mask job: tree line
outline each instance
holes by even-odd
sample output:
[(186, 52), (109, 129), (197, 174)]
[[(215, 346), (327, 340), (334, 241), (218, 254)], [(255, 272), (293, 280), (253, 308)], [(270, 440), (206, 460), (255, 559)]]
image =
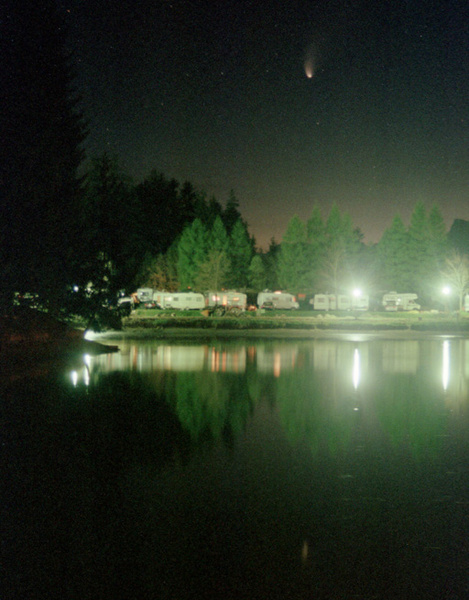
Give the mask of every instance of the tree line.
[(281, 241), (272, 240), (267, 251), (260, 250), (239, 210), (239, 203), (233, 190), (224, 205), (189, 182), (180, 183), (155, 170), (137, 184), (120, 168), (118, 157), (105, 154), (87, 158), (84, 148), (88, 127), (78, 91), (74, 87), (73, 55), (67, 50), (66, 30), (54, 0), (16, 2), (6, 0), (3, 17), (0, 21), (0, 65), (4, 78), (0, 116), (0, 278), (0, 301), (5, 308), (11, 306), (17, 293), (30, 292), (51, 312), (92, 312), (120, 289), (133, 290), (142, 285), (167, 290), (185, 289), (236, 288), (241, 290), (284, 289), (295, 293), (342, 292), (357, 284), (370, 291), (388, 290), (413, 291), (430, 300), (443, 276), (463, 294), (469, 285), (467, 221), (457, 220), (448, 234), (438, 205), (427, 211), (423, 202), (416, 202), (408, 228), (397, 214), (377, 244), (365, 245), (360, 229), (335, 204), (325, 217), (315, 205), (307, 221), (292, 215)]

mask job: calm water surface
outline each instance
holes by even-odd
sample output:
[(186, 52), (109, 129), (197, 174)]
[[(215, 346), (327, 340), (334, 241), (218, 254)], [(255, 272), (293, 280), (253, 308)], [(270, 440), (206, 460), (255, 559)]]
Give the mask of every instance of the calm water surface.
[(420, 340), (383, 340), (360, 335), (307, 341), (241, 341), (196, 343), (121, 340), (119, 353), (92, 357), (58, 368), (35, 365), (27, 377), (11, 373), (1, 378), (2, 449), (2, 599), (286, 599), (469, 598), (469, 340), (443, 336)]

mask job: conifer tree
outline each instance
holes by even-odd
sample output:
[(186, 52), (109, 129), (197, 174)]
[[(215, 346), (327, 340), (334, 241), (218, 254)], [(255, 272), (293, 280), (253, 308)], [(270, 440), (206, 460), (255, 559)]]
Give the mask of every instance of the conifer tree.
[(433, 245), (431, 237), (428, 217), (424, 202), (418, 201), (415, 206), (411, 216), (410, 225), (408, 230), (409, 242), (409, 254), (414, 265), (413, 272), (414, 289), (420, 295), (428, 293), (433, 285), (436, 265), (434, 260)]
[(4, 0), (0, 23), (0, 70), (2, 74), (0, 124), (0, 194), (2, 198), (0, 218), (0, 234), (2, 291), (34, 291), (51, 310), (57, 310), (73, 281), (81, 259), (81, 240), (76, 217), (81, 200), (78, 168), (83, 158), (81, 145), (85, 137), (85, 129), (81, 112), (77, 107), (78, 98), (72, 87), (73, 74), (71, 60), (66, 48), (65, 29), (54, 0), (26, 1)]
[(237, 199), (233, 190), (231, 190), (225, 209), (222, 215), (223, 222), (226, 229), (228, 235), (231, 235), (234, 227), (237, 221), (241, 219), (241, 214), (239, 211), (239, 203)]
[(262, 259), (261, 255), (257, 254), (252, 258), (249, 268), (249, 283), (252, 289), (259, 291), (266, 289), (267, 285), (267, 279), (265, 267), (264, 263)]
[(191, 225), (187, 226), (183, 231), (177, 247), (178, 259), (177, 263), (178, 267), (178, 278), (181, 289), (191, 288), (195, 287), (200, 268), (207, 258), (207, 241), (208, 235), (205, 227), (200, 219), (195, 219)]
[(380, 275), (380, 281), (382, 286), (399, 292), (414, 291), (413, 284), (413, 277), (412, 260), (409, 253), (409, 240), (406, 228), (399, 213), (393, 219), (391, 226), (385, 231), (378, 244), (377, 251), (377, 258), (379, 266), (378, 271)]
[(244, 224), (239, 218), (234, 225), (230, 238), (230, 242), (228, 252), (228, 256), (230, 260), (231, 269), (230, 280), (230, 286), (237, 288), (244, 288), (247, 286), (249, 277), (249, 266), (251, 261), (252, 251), (252, 247)]
[(311, 290), (317, 290), (320, 284), (319, 279), (326, 251), (326, 240), (325, 227), (319, 207), (315, 206), (306, 224), (308, 251), (308, 257), (310, 269), (310, 274)]
[(306, 227), (304, 222), (295, 214), (287, 225), (287, 228), (282, 240), (279, 256), (278, 269), (279, 282), (282, 288), (289, 290), (296, 291), (310, 287), (310, 282), (308, 277), (310, 269), (308, 259), (307, 248)]

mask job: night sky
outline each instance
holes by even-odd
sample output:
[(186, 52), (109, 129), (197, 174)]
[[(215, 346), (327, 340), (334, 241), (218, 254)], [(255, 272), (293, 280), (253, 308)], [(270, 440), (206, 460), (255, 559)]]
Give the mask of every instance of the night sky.
[(117, 153), (126, 172), (139, 182), (154, 169), (182, 183), (187, 180), (225, 204), (232, 188), (240, 203), (240, 209), (259, 245), (265, 248), (273, 235), (279, 242), (291, 217), (295, 214), (306, 220), (317, 203), (326, 219), (333, 202), (350, 215), (369, 243), (377, 241), (398, 211), (406, 223), (416, 202), (423, 200), (428, 208), (437, 201), (449, 228), (454, 218), (469, 219), (469, 6), (466, 0), (443, 1), (289, 0), (138, 0), (61, 0), (70, 28), (78, 75), (75, 83), (82, 94), (90, 131), (87, 146), (90, 154)]

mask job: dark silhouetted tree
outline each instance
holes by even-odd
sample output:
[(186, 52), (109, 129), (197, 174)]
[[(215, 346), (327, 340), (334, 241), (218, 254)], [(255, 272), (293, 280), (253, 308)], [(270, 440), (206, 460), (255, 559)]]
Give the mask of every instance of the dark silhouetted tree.
[(80, 200), (80, 181), (76, 173), (83, 158), (81, 145), (85, 137), (85, 129), (81, 113), (77, 106), (78, 99), (72, 87), (73, 75), (71, 58), (67, 52), (64, 24), (60, 18), (54, 0), (25, 0), (21, 2), (6, 0), (2, 4), (0, 22), (0, 70), (2, 74), (0, 122), (0, 193), (1, 199), (0, 234), (2, 290), (10, 296), (12, 291), (27, 291), (39, 293), (43, 303), (56, 312), (74, 279), (80, 262), (81, 238), (77, 223)]

